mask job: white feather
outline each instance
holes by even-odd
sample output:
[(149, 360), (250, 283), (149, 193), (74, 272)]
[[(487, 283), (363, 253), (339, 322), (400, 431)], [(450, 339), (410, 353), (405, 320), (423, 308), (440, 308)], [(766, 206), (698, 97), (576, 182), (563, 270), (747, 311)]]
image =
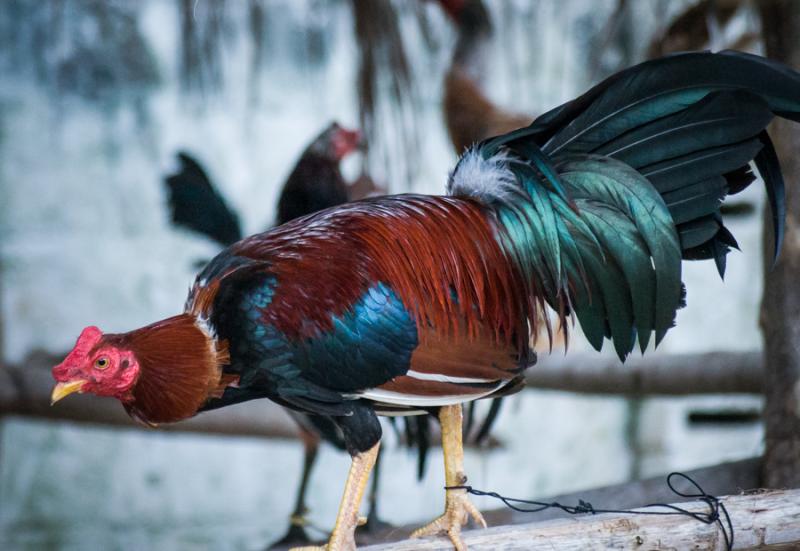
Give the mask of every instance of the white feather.
[(498, 200), (509, 200), (519, 188), (516, 178), (507, 165), (509, 158), (507, 154), (502, 151), (485, 160), (478, 149), (470, 149), (460, 160), (448, 179), (447, 194), (455, 196), (470, 197), (486, 204), (490, 204)]
[(478, 394), (434, 396), (427, 396), (407, 394), (375, 388), (367, 390), (359, 393), (358, 397), (368, 399), (383, 404), (396, 405), (406, 407), (434, 407), (439, 406), (452, 405), (481, 398), (495, 391), (506, 383), (505, 381), (495, 387)]
[(463, 377), (456, 377), (438, 374), (425, 373), (409, 370), (405, 375), (415, 379), (459, 384), (482, 383), (487, 383), (494, 382), (498, 379), (487, 379)]

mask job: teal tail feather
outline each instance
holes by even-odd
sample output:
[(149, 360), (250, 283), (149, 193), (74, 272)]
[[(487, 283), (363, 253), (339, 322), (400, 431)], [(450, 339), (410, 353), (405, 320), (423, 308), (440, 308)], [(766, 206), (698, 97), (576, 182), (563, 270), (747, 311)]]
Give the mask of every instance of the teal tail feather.
[(632, 67), (597, 85), (582, 96), (541, 116), (528, 127), (485, 141), (463, 157), (451, 178), (450, 193), (480, 200), (492, 209), (501, 229), (498, 238), (527, 281), (528, 295), (548, 304), (562, 317), (574, 313), (591, 344), (599, 350), (606, 338), (611, 339), (619, 358), (624, 359), (638, 343), (643, 352), (654, 332), (656, 346), (674, 324), (675, 311), (682, 306), (681, 260), (713, 259), (721, 276), (725, 273), (727, 252), (738, 246), (718, 210), (726, 196), (740, 192), (756, 179), (749, 165), (753, 161), (765, 184), (771, 209), (776, 256), (783, 238), (785, 210), (784, 184), (777, 155), (765, 128), (775, 115), (800, 122), (800, 74), (769, 59), (737, 52), (707, 53), (678, 54)]

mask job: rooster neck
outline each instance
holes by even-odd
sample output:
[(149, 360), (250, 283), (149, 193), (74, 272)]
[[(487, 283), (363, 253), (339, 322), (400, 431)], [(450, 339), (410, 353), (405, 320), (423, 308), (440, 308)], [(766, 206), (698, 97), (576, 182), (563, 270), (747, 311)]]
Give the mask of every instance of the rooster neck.
[(193, 314), (185, 313), (150, 325), (119, 337), (123, 345), (134, 352), (140, 368), (139, 376), (128, 398), (122, 401), (126, 409), (132, 417), (150, 425), (178, 421), (193, 416), (210, 397), (218, 396), (230, 381), (222, 373), (222, 366), (228, 363), (227, 344), (216, 340)]

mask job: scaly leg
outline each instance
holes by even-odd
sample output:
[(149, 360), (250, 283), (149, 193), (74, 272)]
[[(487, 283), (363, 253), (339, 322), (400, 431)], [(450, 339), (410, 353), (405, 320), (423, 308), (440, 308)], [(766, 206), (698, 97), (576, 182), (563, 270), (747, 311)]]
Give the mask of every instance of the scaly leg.
[(382, 454), (378, 454), (375, 464), (372, 477), (372, 482), (366, 499), (369, 506), (369, 511), (367, 517), (366, 522), (361, 529), (361, 533), (373, 533), (393, 526), (391, 524), (380, 519), (378, 515), (378, 493), (380, 474), (381, 460)]
[[(461, 538), (461, 529), (471, 516), (476, 522), (485, 528), (486, 523), (481, 514), (474, 505), (470, 502), (465, 489), (452, 489), (446, 491), (445, 513), (425, 526), (413, 532), (410, 537), (414, 538), (446, 533), (449, 537), (457, 551), (466, 551), (466, 547)], [(460, 405), (440, 407), (439, 417), (441, 425), (445, 468), (445, 481), (447, 487), (463, 485), (466, 481), (463, 466), (462, 424), (462, 409)]]
[(352, 551), (356, 549), (354, 535), (356, 526), (360, 524), (359, 507), (371, 472), (375, 463), (379, 448), (379, 442), (369, 449), (353, 456), (351, 465), (333, 532), (327, 544), (321, 547), (304, 547), (294, 548), (290, 551)]

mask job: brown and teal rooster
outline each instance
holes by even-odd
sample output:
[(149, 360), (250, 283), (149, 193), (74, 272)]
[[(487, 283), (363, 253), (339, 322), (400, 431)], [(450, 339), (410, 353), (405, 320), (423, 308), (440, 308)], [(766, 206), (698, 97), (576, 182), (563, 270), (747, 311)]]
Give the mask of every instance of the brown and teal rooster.
[[(784, 208), (782, 175), (766, 126), (775, 115), (800, 120), (800, 74), (764, 58), (733, 52), (683, 54), (648, 62), (616, 74), (578, 98), (543, 115), (527, 128), (484, 141), (461, 158), (450, 178), (445, 196), (398, 195), (349, 203), (302, 218), (231, 245), (206, 266), (191, 289), (184, 313), (123, 334), (105, 334), (96, 327), (85, 328), (68, 357), (54, 369), (53, 402), (77, 391), (119, 398), (130, 415), (150, 425), (178, 421), (206, 410), (264, 397), (296, 410), (329, 417), (341, 430), (353, 461), (328, 551), (353, 549), (360, 501), (382, 437), (377, 415), (412, 414), (440, 407), (447, 486), (463, 484), (461, 403), (517, 390), (522, 372), (533, 363), (528, 336), (538, 332), (543, 308), (551, 308), (563, 322), (574, 314), (589, 341), (599, 349), (608, 338), (621, 358), (665, 337), (684, 298), (681, 277), (681, 259), (713, 259), (722, 274), (729, 249), (737, 244), (718, 213), (722, 199), (754, 181), (748, 164), (754, 160), (765, 182), (772, 210), (777, 250), (782, 236)], [(446, 490), (444, 514), (414, 535), (447, 533), (457, 549), (465, 549), (459, 532), (469, 516), (484, 524), (462, 489)]]

